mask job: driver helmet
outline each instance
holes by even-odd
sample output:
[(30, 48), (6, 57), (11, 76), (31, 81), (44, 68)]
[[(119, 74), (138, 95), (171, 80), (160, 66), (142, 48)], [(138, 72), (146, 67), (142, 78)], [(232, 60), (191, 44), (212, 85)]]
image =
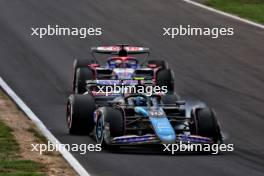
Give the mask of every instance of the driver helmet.
[(134, 100), (134, 105), (137, 106), (147, 106), (147, 102), (145, 98), (141, 97), (135, 97)]

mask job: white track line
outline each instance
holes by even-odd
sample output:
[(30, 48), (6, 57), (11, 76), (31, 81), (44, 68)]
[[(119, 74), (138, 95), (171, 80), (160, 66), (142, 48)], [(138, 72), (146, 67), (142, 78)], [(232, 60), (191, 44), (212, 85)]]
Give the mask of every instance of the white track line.
[(217, 13), (233, 19), (249, 24), (260, 28), (263, 29), (264, 29), (264, 25), (257, 23), (254, 22), (249, 20), (245, 19), (239, 17), (225, 12), (218, 10), (215, 9), (202, 4), (197, 2), (195, 2), (191, 0), (181, 0), (185, 2), (201, 8)]
[[(41, 132), (51, 143), (56, 144), (61, 144), (56, 138), (45, 126), (40, 120), (32, 111), (17, 95), (7, 84), (0, 76), (0, 86), (12, 99), (21, 109), (34, 123), (39, 129)], [(73, 156), (71, 153), (66, 150), (59, 150), (59, 151), (61, 154), (74, 169), (80, 176), (90, 176), (90, 175), (81, 165)]]

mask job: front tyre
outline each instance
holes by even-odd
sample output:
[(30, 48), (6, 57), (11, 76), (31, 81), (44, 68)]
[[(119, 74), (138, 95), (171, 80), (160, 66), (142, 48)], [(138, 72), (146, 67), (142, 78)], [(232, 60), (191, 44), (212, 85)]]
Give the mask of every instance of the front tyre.
[(194, 123), (195, 124), (191, 125), (191, 132), (195, 135), (197, 135), (210, 138), (212, 139), (214, 143), (222, 142), (222, 138), (220, 130), (220, 127), (215, 116), (215, 114), (212, 109), (208, 108), (204, 108), (200, 109), (197, 109), (194, 116), (193, 114), (192, 116)]
[(98, 118), (96, 123), (95, 134), (97, 142), (100, 143), (103, 149), (112, 150), (118, 149), (120, 147), (117, 145), (111, 145), (111, 138), (121, 136), (125, 135), (124, 134), (125, 129), (124, 124), (124, 118), (122, 113), (120, 110), (109, 107), (103, 107), (99, 112)]
[(96, 109), (95, 102), (92, 96), (88, 95), (71, 95), (68, 100), (67, 105), (67, 111), (66, 118), (69, 131), (70, 134), (88, 134), (93, 130), (94, 126), (94, 121), (93, 117), (95, 109)]

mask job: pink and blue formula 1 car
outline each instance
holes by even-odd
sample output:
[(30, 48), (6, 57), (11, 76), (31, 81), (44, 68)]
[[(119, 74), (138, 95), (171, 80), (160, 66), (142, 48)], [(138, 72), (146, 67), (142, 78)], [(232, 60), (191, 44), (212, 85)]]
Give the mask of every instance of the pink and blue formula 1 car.
[[(147, 80), (151, 80), (154, 86), (156, 85), (161, 86), (167, 86), (168, 91), (172, 93), (174, 92), (174, 75), (172, 70), (168, 68), (168, 64), (163, 60), (147, 60), (147, 56), (149, 55), (149, 48), (131, 46), (125, 45), (117, 45), (115, 46), (107, 46), (93, 47), (91, 48), (93, 59), (77, 60), (74, 61), (73, 91), (74, 93), (78, 94), (82, 94), (87, 91), (86, 84), (86, 80), (127, 80), (125, 79), (133, 80), (137, 80), (141, 79)], [(99, 60), (106, 60), (104, 59), (96, 59), (95, 53), (111, 55), (107, 59), (106, 63), (99, 64)], [(140, 54), (146, 54), (146, 58), (139, 59), (137, 56)]]

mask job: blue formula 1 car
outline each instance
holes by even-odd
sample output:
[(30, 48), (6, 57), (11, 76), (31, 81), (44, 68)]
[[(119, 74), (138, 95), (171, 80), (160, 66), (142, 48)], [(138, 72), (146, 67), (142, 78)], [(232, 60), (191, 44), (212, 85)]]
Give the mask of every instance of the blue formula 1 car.
[[(154, 86), (167, 86), (169, 92), (174, 92), (174, 75), (172, 70), (168, 68), (168, 64), (163, 60), (147, 60), (149, 53), (149, 49), (144, 47), (139, 47), (124, 45), (117, 45), (115, 46), (108, 46), (92, 47), (91, 50), (93, 59), (77, 60), (74, 61), (73, 88), (73, 92), (77, 94), (82, 94), (87, 91), (86, 88), (86, 80), (109, 80), (113, 79), (117, 80), (134, 79), (140, 79), (151, 80)], [(98, 59), (95, 55), (97, 53), (111, 55), (107, 59), (106, 63), (100, 63), (99, 61), (106, 60), (102, 58)], [(134, 57), (140, 54), (144, 54), (146, 57), (139, 59), (139, 57)]]
[(89, 95), (84, 95), (74, 94), (69, 99), (67, 109), (67, 120), (70, 134), (89, 133), (93, 133), (97, 143), (100, 143), (103, 147), (107, 148), (115, 146), (149, 144), (159, 144), (184, 142), (203, 143), (219, 143), (222, 139), (221, 131), (213, 110), (205, 106), (201, 106), (197, 105), (192, 107), (186, 107), (184, 101), (173, 101), (167, 99), (166, 96), (153, 95), (149, 97), (141, 94), (133, 94), (125, 96), (120, 96), (109, 102), (109, 106), (98, 106), (95, 104), (94, 97)]

